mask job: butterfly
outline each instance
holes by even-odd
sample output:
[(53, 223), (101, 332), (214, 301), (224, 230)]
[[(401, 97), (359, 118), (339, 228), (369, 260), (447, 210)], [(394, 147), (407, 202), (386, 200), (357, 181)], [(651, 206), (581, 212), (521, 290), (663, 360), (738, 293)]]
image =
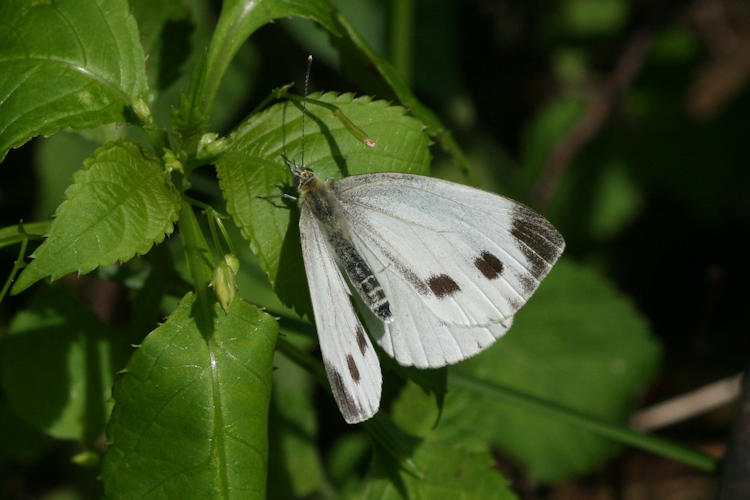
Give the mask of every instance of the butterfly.
[(546, 219), (522, 204), (498, 195), (436, 178), (400, 173), (381, 173), (357, 175), (329, 181), (320, 180), (311, 169), (294, 162), (288, 162), (298, 190), (300, 242), (322, 357), (333, 395), (346, 422), (355, 423), (370, 419), (379, 409), (383, 376), (372, 340), (401, 365), (435, 369), (464, 360), (489, 347), (511, 327), (515, 313), (530, 298), (566, 246), (563, 237)]

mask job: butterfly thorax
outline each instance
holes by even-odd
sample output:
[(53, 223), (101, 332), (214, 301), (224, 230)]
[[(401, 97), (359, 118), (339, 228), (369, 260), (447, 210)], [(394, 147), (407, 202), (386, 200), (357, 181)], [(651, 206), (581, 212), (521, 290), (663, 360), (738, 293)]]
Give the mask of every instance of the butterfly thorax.
[(343, 231), (348, 239), (348, 229), (344, 220), (340, 215), (340, 211), (339, 204), (330, 188), (329, 184), (321, 180), (309, 169), (305, 168), (298, 173), (294, 172), (299, 192), (299, 206), (306, 205), (311, 209), (315, 217), (322, 225), (327, 233), (338, 231)]

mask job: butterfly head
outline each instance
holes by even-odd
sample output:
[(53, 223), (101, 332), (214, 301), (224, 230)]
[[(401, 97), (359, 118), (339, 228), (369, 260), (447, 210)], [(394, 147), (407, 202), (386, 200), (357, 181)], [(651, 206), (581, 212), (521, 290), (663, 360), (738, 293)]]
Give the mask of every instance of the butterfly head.
[(286, 155), (282, 155), (293, 177), (294, 184), (297, 189), (300, 190), (304, 189), (315, 177), (314, 171), (293, 160), (289, 159)]

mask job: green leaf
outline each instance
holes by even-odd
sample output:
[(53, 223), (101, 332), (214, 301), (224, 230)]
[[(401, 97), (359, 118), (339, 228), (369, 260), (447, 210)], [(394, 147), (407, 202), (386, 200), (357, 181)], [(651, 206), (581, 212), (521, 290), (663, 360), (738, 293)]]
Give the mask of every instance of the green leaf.
[(54, 214), (55, 210), (64, 200), (64, 192), (70, 185), (75, 173), (94, 152), (100, 144), (94, 143), (78, 134), (62, 131), (46, 139), (39, 141), (34, 159), (34, 166), (38, 181), (34, 213), (35, 219), (49, 218)]
[(434, 431), (429, 433), (416, 449), (412, 457), (418, 468), (424, 472), (424, 477), (418, 478), (398, 468), (388, 454), (376, 451), (372, 467), (362, 490), (355, 497), (362, 499), (399, 500), (412, 498), (479, 499), (512, 499), (517, 498), (508, 487), (508, 481), (495, 466), (489, 450), (481, 451), (472, 450), (460, 444), (447, 442), (440, 439), (439, 433)]
[(87, 308), (70, 295), (55, 287), (44, 287), (34, 297), (29, 307), (16, 314), (10, 326), (10, 335), (3, 340), (2, 363), (2, 375), (3, 387), (14, 410), (42, 431), (56, 438), (81, 440), (90, 444), (103, 432), (105, 422), (111, 407), (110, 393), (115, 371), (124, 365), (125, 341), (118, 346), (116, 334), (108, 328)]
[(180, 122), (184, 134), (189, 135), (204, 128), (219, 86), (237, 50), (255, 30), (276, 19), (293, 16), (297, 16), (312, 19), (322, 25), (330, 32), (338, 34), (339, 30), (333, 16), (333, 7), (325, 0), (310, 0), (303, 2), (292, 0), (227, 0), (222, 3), (222, 9), (204, 64), (196, 67), (188, 97), (184, 100), (180, 110)]
[(699, 57), (700, 49), (700, 44), (698, 40), (697, 34), (686, 26), (681, 24), (676, 24), (671, 26), (667, 26), (658, 31), (653, 42), (653, 46), (649, 52), (649, 62), (653, 61), (664, 64), (682, 64), (690, 62), (691, 59)]
[(567, 34), (580, 37), (591, 36), (602, 36), (609, 35), (622, 29), (628, 19), (630, 3), (623, 0), (565, 0), (555, 9), (551, 10), (552, 15), (550, 20), (553, 24), (557, 25)]
[[(456, 368), (472, 375), (600, 418), (609, 422), (624, 424), (637, 399), (658, 368), (659, 345), (650, 335), (647, 324), (630, 303), (600, 277), (583, 267), (561, 259), (529, 302), (517, 315), (512, 329), (490, 349)], [(488, 440), (525, 465), (535, 480), (551, 481), (590, 471), (615, 452), (614, 444), (595, 434), (489, 398), (478, 398), (475, 393), (450, 389), (450, 384), (440, 424), (455, 431), (454, 439), (482, 449)]]
[[(268, 498), (304, 498), (317, 491), (323, 481), (323, 473), (321, 459), (318, 449), (318, 428), (315, 410), (313, 403), (313, 390), (312, 379), (305, 371), (280, 354), (274, 361), (275, 370), (273, 380), (274, 388), (270, 434), (273, 445), (270, 451)], [(312, 345), (313, 338), (307, 336), (308, 343)]]
[[(227, 202), (227, 209), (259, 258), (260, 265), (268, 274), (282, 302), (306, 309), (306, 292), (298, 286), (304, 273), (296, 223), (297, 212), (293, 205), (258, 197), (279, 195), (283, 186), (291, 185), (291, 177), (280, 156), (284, 152), (292, 159), (301, 159), (301, 111), (297, 104), (284, 102), (248, 119), (230, 137), (231, 149), (216, 161), (220, 184)], [(420, 121), (406, 115), (404, 109), (365, 97), (354, 98), (351, 94), (328, 93), (309, 97), (337, 105), (349, 119), (377, 142), (376, 147), (370, 148), (358, 141), (328, 109), (309, 101), (305, 135), (305, 164), (313, 169), (322, 179), (387, 170), (427, 174), (430, 157), (428, 147), (429, 140)]]
[[(130, 0), (131, 6), (138, 23), (144, 49), (148, 55), (147, 74), (152, 93), (148, 98), (155, 123), (168, 123), (172, 118), (174, 110), (179, 104), (190, 84), (192, 72), (198, 60), (205, 56), (205, 50), (195, 50), (196, 47), (207, 47), (214, 33), (216, 17), (211, 4), (202, 0), (182, 0), (167, 2), (155, 2), (151, 0)], [(241, 45), (221, 81), (217, 96), (210, 109), (212, 130), (225, 130), (236, 123), (237, 109), (242, 109), (257, 83), (257, 74), (260, 70), (258, 50), (249, 43)]]
[(338, 436), (336, 440), (327, 451), (325, 468), (329, 479), (334, 486), (341, 486), (355, 481), (360, 483), (361, 470), (365, 470), (371, 462), (372, 449), (371, 440), (365, 432), (352, 432)]
[(116, 121), (125, 121), (132, 102), (146, 93), (145, 57), (139, 39), (137, 27), (126, 0), (72, 0), (44, 1), (4, 0), (0, 5), (0, 72), (3, 76), (0, 83), (0, 162), (10, 148), (18, 147), (36, 135), (49, 135), (65, 127), (83, 128)]
[(143, 48), (148, 57), (148, 62), (146, 69), (150, 88), (160, 91), (169, 87), (181, 74), (180, 68), (191, 55), (191, 35), (194, 28), (193, 21), (190, 17), (190, 9), (185, 0), (162, 2), (155, 2), (151, 0), (129, 0), (132, 12), (137, 21)]
[(633, 178), (632, 172), (623, 162), (616, 160), (611, 160), (598, 166), (598, 178), (595, 186), (588, 186), (591, 191), (591, 209), (589, 213), (590, 234), (598, 240), (610, 239), (615, 236), (640, 213), (645, 203), (643, 194)]
[(193, 316), (195, 296), (191, 294), (185, 297), (166, 322), (150, 334), (134, 354), (113, 388), (115, 404), (107, 431), (110, 444), (104, 459), (102, 477), (107, 498), (265, 498), (268, 451), (268, 412), (271, 389), (272, 362), (278, 327), (274, 319), (242, 300), (236, 300), (227, 315), (214, 303), (213, 329), (208, 338), (203, 336)]
[[(385, 6), (380, 0), (365, 0), (354, 2), (347, 0), (330, 0), (331, 4), (359, 30), (362, 36), (374, 49), (378, 53), (387, 53), (387, 18)], [(299, 18), (290, 18), (280, 23), (290, 35), (294, 37), (299, 45), (305, 48), (307, 52), (315, 55), (316, 66), (322, 62), (327, 65), (333, 67), (338, 65), (341, 58), (331, 42), (329, 33), (305, 19)]]
[(170, 234), (178, 214), (180, 197), (159, 161), (146, 153), (135, 143), (125, 140), (102, 147), (84, 164), (84, 168), (75, 174), (73, 183), (66, 192), (66, 201), (59, 207), (46, 240), (32, 255), (34, 259), (24, 270), (12, 289), (13, 293), (18, 293), (40, 279), (50, 275), (54, 280), (73, 271), (85, 274), (97, 267), (128, 260), (137, 254), (144, 254), (156, 243), (163, 241), (166, 234)]

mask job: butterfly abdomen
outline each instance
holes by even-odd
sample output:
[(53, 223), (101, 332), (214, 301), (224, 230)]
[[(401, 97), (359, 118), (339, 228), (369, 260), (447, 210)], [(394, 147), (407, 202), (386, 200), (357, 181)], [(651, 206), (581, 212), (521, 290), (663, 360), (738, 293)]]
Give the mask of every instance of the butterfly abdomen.
[(361, 256), (348, 238), (340, 231), (335, 231), (328, 234), (329, 241), (340, 264), (344, 269), (351, 283), (370, 310), (381, 320), (385, 322), (393, 321), (389, 302), (382, 287), (369, 266)]

